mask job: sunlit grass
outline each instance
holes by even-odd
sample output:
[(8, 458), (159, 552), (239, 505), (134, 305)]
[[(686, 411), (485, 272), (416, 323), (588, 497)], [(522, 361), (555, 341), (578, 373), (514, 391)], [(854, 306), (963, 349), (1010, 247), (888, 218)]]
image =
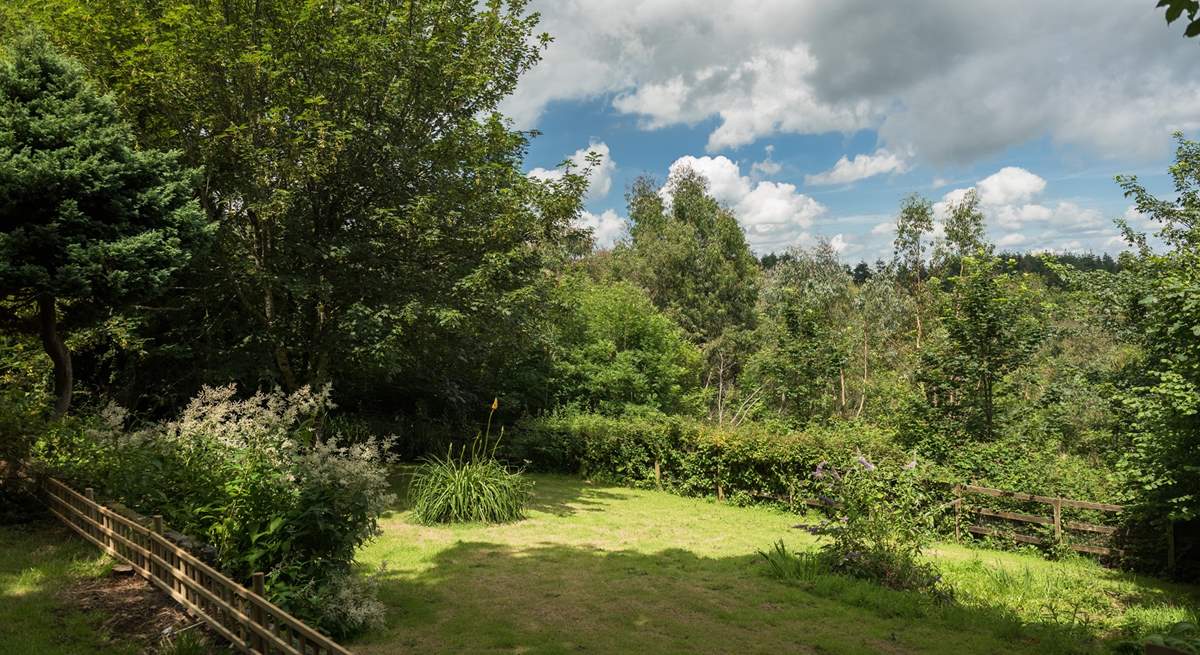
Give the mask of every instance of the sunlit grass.
[(47, 521), (29, 525), (0, 527), (0, 652), (15, 655), (74, 655), (82, 653), (134, 653), (136, 649), (111, 642), (97, 628), (103, 617), (85, 614), (67, 606), (60, 594), (76, 580), (102, 575), (107, 571), (108, 561), (96, 548), (53, 522)]
[(387, 566), (381, 597), (390, 607), (388, 629), (365, 636), (352, 646), (358, 653), (412, 652), (607, 652), (1045, 653), (1102, 652), (1118, 640), (1194, 616), (1195, 589), (1109, 571), (1086, 559), (1053, 563), (1034, 556), (938, 544), (931, 550), (956, 598), (949, 605), (918, 594), (882, 589), (870, 583), (832, 575), (816, 575), (801, 585), (772, 578), (769, 564), (758, 553), (781, 541), (788, 550), (804, 552), (815, 547), (815, 537), (793, 527), (802, 519), (770, 508), (742, 508), (658, 492), (590, 484), (560, 476), (535, 476), (534, 497), (525, 520), (503, 525), (420, 526), (403, 507), (385, 519), (383, 536), (360, 553), (365, 567)]

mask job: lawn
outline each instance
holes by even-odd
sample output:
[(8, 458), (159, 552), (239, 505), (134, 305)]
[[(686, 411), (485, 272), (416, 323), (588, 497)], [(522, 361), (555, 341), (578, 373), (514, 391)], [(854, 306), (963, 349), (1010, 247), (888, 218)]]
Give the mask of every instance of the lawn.
[(107, 572), (110, 562), (94, 546), (69, 532), (66, 528), (47, 520), (25, 525), (0, 527), (0, 651), (14, 655), (73, 655), (81, 653), (136, 653), (137, 649), (120, 645), (111, 640), (99, 624), (107, 617), (77, 611), (64, 597), (64, 590), (81, 581), (98, 578)]
[[(378, 571), (382, 599), (389, 607), (388, 628), (362, 636), (347, 645), (359, 655), (391, 653), (943, 653), (948, 654), (1105, 652), (1125, 636), (1194, 617), (1198, 590), (1107, 570), (1085, 559), (1051, 563), (1037, 556), (937, 544), (932, 552), (955, 591), (955, 602), (942, 606), (926, 598), (836, 576), (824, 576), (802, 586), (773, 579), (757, 551), (782, 538), (791, 549), (814, 548), (814, 537), (793, 527), (803, 519), (765, 507), (736, 507), (654, 491), (600, 485), (560, 476), (536, 476), (535, 498), (528, 519), (508, 525), (418, 526), (402, 505), (382, 521), (383, 535), (359, 553), (365, 568)], [(103, 629), (103, 616), (81, 612), (62, 597), (64, 588), (104, 576), (108, 563), (94, 548), (51, 522), (0, 528), (0, 650), (6, 653), (133, 653)]]
[(536, 494), (528, 519), (514, 524), (425, 527), (414, 524), (402, 505), (382, 522), (383, 535), (359, 554), (366, 567), (381, 571), (381, 598), (390, 607), (388, 627), (349, 644), (357, 654), (414, 652), (611, 653), (1020, 653), (1103, 652), (1124, 636), (1195, 616), (1196, 589), (1110, 571), (1085, 559), (1051, 563), (1037, 556), (937, 544), (933, 553), (956, 592), (956, 602), (940, 606), (918, 595), (890, 591), (834, 575), (803, 586), (772, 579), (757, 552), (780, 539), (797, 549), (814, 547), (814, 537), (794, 528), (799, 518), (770, 508), (731, 506), (659, 492), (599, 485), (559, 476), (536, 476)]

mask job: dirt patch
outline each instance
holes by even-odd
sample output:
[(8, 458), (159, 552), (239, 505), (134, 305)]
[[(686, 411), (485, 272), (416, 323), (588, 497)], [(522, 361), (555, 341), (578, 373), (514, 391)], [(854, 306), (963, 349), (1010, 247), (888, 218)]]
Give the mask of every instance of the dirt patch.
[(181, 607), (136, 574), (113, 572), (106, 576), (80, 580), (61, 590), (62, 612), (83, 613), (99, 618), (98, 630), (117, 643), (136, 646), (143, 652), (154, 652), (166, 631), (177, 631), (195, 624), (196, 620), (186, 614)]

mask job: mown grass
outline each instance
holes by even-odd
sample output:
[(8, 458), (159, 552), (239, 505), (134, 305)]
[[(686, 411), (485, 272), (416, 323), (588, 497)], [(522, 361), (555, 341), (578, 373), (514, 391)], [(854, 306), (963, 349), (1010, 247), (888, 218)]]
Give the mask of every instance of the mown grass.
[(757, 552), (782, 539), (790, 550), (813, 549), (815, 538), (795, 528), (797, 517), (767, 508), (739, 508), (652, 491), (597, 485), (561, 476), (537, 476), (527, 520), (505, 525), (420, 526), (402, 505), (383, 522), (384, 535), (359, 553), (365, 569), (382, 567), (381, 596), (390, 609), (387, 629), (360, 637), (352, 646), (357, 653), (423, 652), (606, 653), (637, 652), (670, 653), (1102, 653), (1121, 640), (1195, 615), (1196, 589), (1109, 571), (1087, 560), (1049, 562), (1034, 556), (937, 544), (932, 553), (956, 595), (952, 604), (939, 604), (919, 594), (893, 591), (839, 576), (819, 575), (796, 585), (769, 576), (770, 566)]
[(102, 617), (79, 612), (65, 602), (61, 593), (75, 581), (106, 574), (111, 563), (94, 547), (49, 519), (25, 525), (0, 526), (0, 652), (15, 655), (76, 655), (82, 653), (135, 653), (137, 649), (114, 641), (98, 629)]

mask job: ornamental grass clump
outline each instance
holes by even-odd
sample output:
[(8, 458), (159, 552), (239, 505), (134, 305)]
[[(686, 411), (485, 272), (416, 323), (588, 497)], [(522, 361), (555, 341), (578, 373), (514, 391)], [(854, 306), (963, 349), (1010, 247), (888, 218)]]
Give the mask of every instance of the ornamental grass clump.
[(414, 515), (417, 521), (427, 525), (462, 522), (502, 523), (524, 519), (526, 505), (531, 495), (532, 482), (526, 479), (520, 471), (512, 472), (494, 456), (504, 434), (501, 430), (501, 437), (491, 444), (488, 433), (478, 436), (472, 443), (470, 449), (464, 444), (456, 455), (452, 444), (445, 456), (428, 458), (415, 472), (410, 488)]

